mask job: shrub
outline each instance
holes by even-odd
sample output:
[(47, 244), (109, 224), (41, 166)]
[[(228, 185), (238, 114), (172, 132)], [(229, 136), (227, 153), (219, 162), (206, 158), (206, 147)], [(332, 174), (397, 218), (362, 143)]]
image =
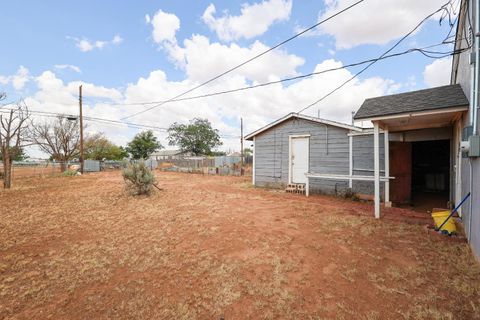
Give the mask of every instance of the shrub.
[(144, 194), (148, 195), (152, 192), (155, 181), (155, 177), (152, 171), (147, 167), (143, 161), (128, 164), (123, 170), (122, 173), (125, 183), (125, 188), (128, 193), (132, 195), (140, 195)]
[(72, 170), (68, 169), (70, 170), (66, 170), (61, 174), (64, 176), (74, 176), (78, 175), (77, 171), (76, 170)]

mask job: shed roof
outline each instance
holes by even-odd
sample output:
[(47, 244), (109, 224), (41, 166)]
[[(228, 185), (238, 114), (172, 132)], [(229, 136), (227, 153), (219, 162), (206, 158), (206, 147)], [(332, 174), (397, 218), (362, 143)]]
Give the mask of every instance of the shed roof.
[(427, 89), (409, 92), (366, 99), (353, 118), (357, 120), (373, 118), (383, 116), (434, 110), (465, 106), (469, 103), (460, 85), (454, 84)]
[(322, 124), (327, 125), (343, 128), (349, 130), (362, 131), (362, 128), (343, 123), (335, 121), (314, 117), (298, 114), (300, 113), (290, 113), (285, 116), (257, 130), (245, 136), (245, 140), (252, 140), (254, 136), (255, 136), (289, 119), (294, 118), (302, 119)]

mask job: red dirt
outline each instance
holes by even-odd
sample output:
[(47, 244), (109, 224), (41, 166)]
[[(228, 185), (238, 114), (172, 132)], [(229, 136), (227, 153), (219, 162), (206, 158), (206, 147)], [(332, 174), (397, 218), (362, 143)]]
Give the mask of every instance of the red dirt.
[(252, 188), (245, 178), (157, 172), (159, 184), (165, 190), (148, 197), (130, 197), (123, 193), (123, 185), (119, 171), (75, 177), (16, 180), (14, 189), (0, 191), (1, 210), (0, 237), (0, 319), (86, 319), (197, 319), (307, 319), (333, 318), (342, 319), (479, 319), (480, 305), (480, 269), (466, 244), (433, 235), (423, 226), (431, 220), (424, 215), (403, 209), (385, 208), (384, 219), (374, 220), (370, 204), (324, 196), (303, 197), (270, 190)]

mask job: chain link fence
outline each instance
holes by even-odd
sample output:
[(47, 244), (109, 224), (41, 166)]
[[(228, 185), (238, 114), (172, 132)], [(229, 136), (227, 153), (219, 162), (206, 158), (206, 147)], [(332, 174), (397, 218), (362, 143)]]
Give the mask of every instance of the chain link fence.
[(177, 159), (173, 159), (158, 161), (158, 169), (163, 171), (207, 174), (218, 175), (231, 175), (238, 176), (251, 173), (251, 157), (244, 157), (243, 169), (241, 162), (241, 157), (237, 156), (221, 156), (217, 157), (188, 157)]
[[(145, 161), (146, 165), (153, 170), (157, 169), (162, 171), (194, 173), (220, 175), (232, 175), (251, 174), (251, 170), (252, 156), (244, 156), (244, 165), (242, 171), (241, 164), (241, 158), (236, 156), (221, 156), (219, 157), (187, 157), (178, 159), (160, 160), (149, 159)], [(39, 160), (37, 161), (16, 161), (12, 163), (12, 179), (26, 177), (43, 177), (61, 175), (63, 171), (69, 169), (78, 171), (81, 164), (77, 161), (71, 161), (64, 163), (56, 161)], [(109, 161), (85, 160), (84, 165), (84, 173), (103, 171), (113, 171), (122, 169), (126, 162), (124, 161)], [(0, 180), (3, 179), (3, 165), (0, 161)]]

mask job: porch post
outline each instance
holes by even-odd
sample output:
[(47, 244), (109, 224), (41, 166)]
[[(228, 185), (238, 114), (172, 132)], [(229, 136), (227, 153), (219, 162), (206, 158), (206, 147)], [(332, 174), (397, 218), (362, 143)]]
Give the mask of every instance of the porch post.
[(349, 177), (350, 175), (349, 182), (349, 188), (352, 189), (353, 185), (352, 179), (353, 173), (353, 137), (351, 134), (349, 137)]
[(375, 218), (380, 218), (380, 166), (379, 143), (379, 126), (378, 122), (374, 122), (374, 179), (374, 210)]
[(306, 184), (306, 197), (309, 197), (309, 178), (307, 175)]
[(384, 127), (384, 145), (385, 173), (385, 177), (387, 177), (387, 181), (386, 179), (384, 186), (385, 194), (385, 206), (387, 207), (391, 207), (390, 196), (390, 183), (388, 177), (390, 176), (389, 169), (389, 134), (388, 127)]
[(255, 186), (255, 182), (256, 178), (255, 173), (255, 160), (256, 154), (255, 150), (256, 146), (255, 141), (255, 137), (253, 137), (253, 145), (252, 168), (252, 182), (253, 186)]

